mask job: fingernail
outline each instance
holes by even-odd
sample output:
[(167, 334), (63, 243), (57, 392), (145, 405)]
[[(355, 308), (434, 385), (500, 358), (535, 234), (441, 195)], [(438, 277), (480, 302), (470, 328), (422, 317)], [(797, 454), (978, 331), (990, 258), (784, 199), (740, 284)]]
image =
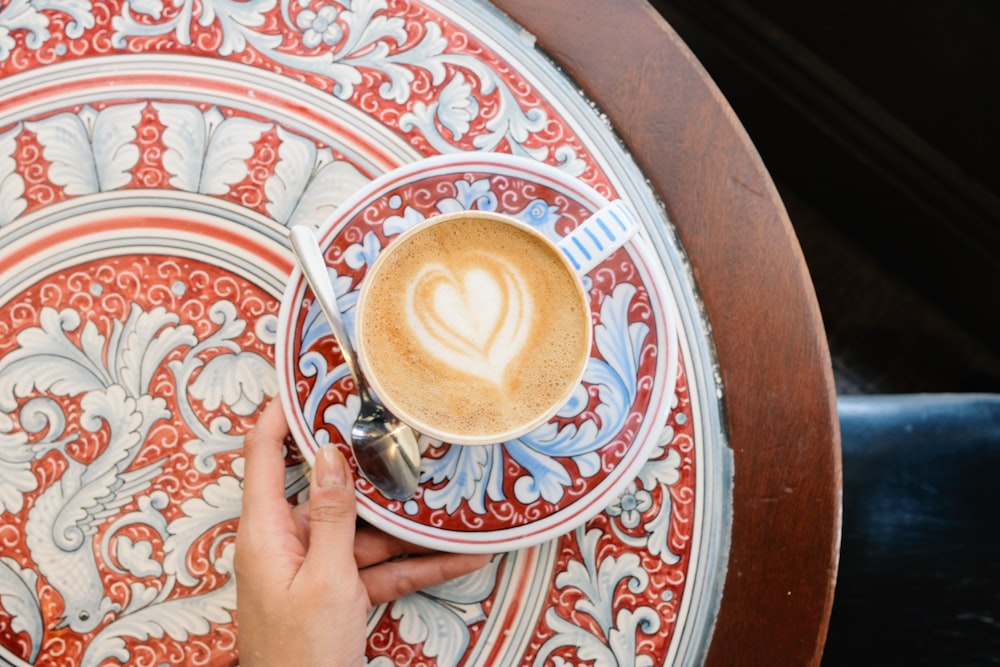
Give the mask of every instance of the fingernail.
[(349, 472), (347, 462), (333, 445), (324, 445), (318, 450), (315, 473), (317, 485), (325, 488), (339, 488), (348, 486)]

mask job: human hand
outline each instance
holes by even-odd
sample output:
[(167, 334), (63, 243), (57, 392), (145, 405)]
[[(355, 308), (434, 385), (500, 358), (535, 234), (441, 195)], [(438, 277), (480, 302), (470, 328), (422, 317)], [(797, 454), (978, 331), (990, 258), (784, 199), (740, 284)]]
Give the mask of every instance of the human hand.
[(418, 548), (369, 527), (357, 532), (353, 478), (348, 463), (335, 447), (325, 446), (317, 453), (308, 502), (292, 507), (284, 497), (284, 463), (282, 444), (289, 431), (278, 401), (271, 401), (245, 440), (245, 469), (243, 509), (236, 540), (235, 570), (237, 586), (238, 644), (241, 667), (293, 665), (298, 667), (363, 664), (366, 644), (366, 615), (372, 606), (473, 571), (489, 563), (489, 555), (445, 554)]

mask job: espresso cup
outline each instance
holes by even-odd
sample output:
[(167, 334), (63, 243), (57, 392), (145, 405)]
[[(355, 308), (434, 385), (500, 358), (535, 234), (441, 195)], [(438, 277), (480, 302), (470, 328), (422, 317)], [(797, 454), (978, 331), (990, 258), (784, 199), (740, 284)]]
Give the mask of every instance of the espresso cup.
[(524, 435), (552, 418), (567, 403), (583, 376), (593, 343), (589, 298), (580, 278), (624, 244), (640, 226), (630, 207), (618, 200), (599, 210), (556, 244), (535, 228), (509, 216), (488, 211), (468, 210), (431, 217), (405, 231), (382, 250), (364, 278), (356, 306), (356, 339), (359, 362), (372, 390), (387, 409), (420, 433), (452, 444), (471, 445), (500, 443)]

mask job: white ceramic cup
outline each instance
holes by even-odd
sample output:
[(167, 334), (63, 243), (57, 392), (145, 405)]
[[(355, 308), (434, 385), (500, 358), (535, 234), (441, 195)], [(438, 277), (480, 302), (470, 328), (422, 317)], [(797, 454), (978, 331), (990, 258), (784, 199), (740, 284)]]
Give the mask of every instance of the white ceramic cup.
[(551, 419), (570, 398), (582, 378), (591, 352), (592, 330), (589, 302), (581, 278), (634, 236), (640, 223), (629, 205), (619, 199), (602, 208), (556, 243), (533, 227), (504, 214), (482, 211), (460, 211), (428, 218), (405, 231), (382, 250), (364, 278), (356, 307), (356, 339), (359, 362), (372, 390), (385, 407), (419, 433), (452, 444), (475, 445), (499, 443), (524, 435)]

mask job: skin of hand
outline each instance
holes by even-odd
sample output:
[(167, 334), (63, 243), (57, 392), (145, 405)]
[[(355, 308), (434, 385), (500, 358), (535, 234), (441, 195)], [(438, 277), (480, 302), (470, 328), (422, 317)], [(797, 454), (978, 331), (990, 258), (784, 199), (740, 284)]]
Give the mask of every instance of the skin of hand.
[(348, 462), (334, 446), (323, 446), (316, 456), (308, 501), (294, 507), (284, 498), (285, 469), (283, 442), (289, 431), (278, 401), (271, 401), (245, 439), (245, 470), (243, 508), (236, 539), (235, 570), (237, 587), (238, 647), (241, 667), (295, 667), (363, 665), (366, 646), (366, 616), (372, 606), (471, 572), (487, 564), (492, 556), (448, 554), (421, 549), (370, 527), (357, 529), (353, 477)]

